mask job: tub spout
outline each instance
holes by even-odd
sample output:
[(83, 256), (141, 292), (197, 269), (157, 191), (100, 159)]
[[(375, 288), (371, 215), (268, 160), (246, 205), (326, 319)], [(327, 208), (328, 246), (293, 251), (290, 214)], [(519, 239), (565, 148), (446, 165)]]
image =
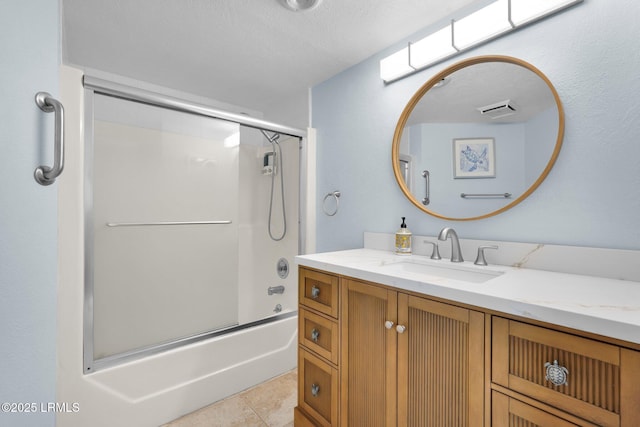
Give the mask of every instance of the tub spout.
[(268, 287), (268, 295), (279, 294), (283, 294), (285, 289), (285, 287), (281, 285), (279, 286), (272, 286)]

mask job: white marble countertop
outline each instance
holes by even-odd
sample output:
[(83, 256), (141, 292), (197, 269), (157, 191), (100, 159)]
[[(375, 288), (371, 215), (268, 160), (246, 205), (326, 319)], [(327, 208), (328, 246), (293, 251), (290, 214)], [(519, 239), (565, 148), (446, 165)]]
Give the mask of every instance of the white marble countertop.
[[(640, 283), (628, 281), (497, 265), (485, 267), (475, 266), (472, 262), (452, 263), (447, 259), (435, 261), (420, 255), (400, 256), (388, 251), (368, 249), (351, 250), (296, 256), (296, 262), (300, 265), (323, 270), (363, 280), (380, 283), (402, 290), (407, 290), (500, 312), (545, 322), (640, 344)], [(406, 261), (433, 266), (496, 274), (501, 274), (482, 283), (474, 283), (390, 268), (390, 264)]]

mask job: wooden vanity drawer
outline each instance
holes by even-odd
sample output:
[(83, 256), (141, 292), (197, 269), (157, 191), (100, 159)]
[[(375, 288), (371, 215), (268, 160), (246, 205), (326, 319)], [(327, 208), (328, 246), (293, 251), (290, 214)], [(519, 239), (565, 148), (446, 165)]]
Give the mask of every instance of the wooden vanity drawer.
[(303, 305), (335, 318), (338, 318), (338, 277), (330, 274), (322, 273), (317, 271), (300, 268), (299, 273), (299, 302)]
[(325, 358), (334, 364), (338, 364), (338, 339), (339, 335), (338, 328), (338, 323), (304, 309), (305, 308), (299, 307), (299, 326), (298, 330), (299, 334), (299, 343), (303, 345), (320, 356)]
[(307, 413), (312, 416), (319, 425), (324, 426), (335, 426), (338, 422), (338, 371), (330, 365), (307, 351), (303, 347), (299, 347), (299, 354), (298, 367), (299, 373), (298, 396), (298, 405)]
[[(605, 343), (497, 317), (493, 317), (492, 367), (492, 381), (503, 386), (597, 424), (605, 426), (620, 426), (621, 400), (621, 355), (619, 347)], [(566, 378), (566, 383), (556, 386), (551, 380), (555, 379), (559, 383)]]
[(593, 424), (578, 420), (574, 423), (545, 411), (493, 390), (492, 395), (492, 427), (537, 427), (597, 427)]

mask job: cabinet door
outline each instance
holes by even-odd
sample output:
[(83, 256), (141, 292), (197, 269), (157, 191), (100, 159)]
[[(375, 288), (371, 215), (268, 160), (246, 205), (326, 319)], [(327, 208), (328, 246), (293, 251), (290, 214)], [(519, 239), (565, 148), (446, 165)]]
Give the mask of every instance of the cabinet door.
[(397, 333), (394, 325), (388, 330), (385, 326), (386, 321), (395, 321), (397, 312), (397, 292), (357, 281), (348, 279), (343, 282), (341, 301), (342, 306), (341, 317), (341, 328), (342, 338), (340, 367), (341, 377), (341, 426), (391, 427), (396, 425), (396, 367)]
[(484, 425), (484, 314), (450, 305), (403, 294), (398, 295), (398, 323), (406, 328), (398, 337), (398, 425), (432, 427), (452, 426), (471, 427)]

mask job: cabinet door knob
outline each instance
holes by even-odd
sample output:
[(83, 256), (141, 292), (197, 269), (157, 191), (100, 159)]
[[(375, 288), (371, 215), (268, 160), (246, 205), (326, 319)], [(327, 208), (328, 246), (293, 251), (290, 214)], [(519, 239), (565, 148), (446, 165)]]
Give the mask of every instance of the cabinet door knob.
[(386, 329), (390, 329), (394, 326), (394, 322), (388, 320), (388, 321), (384, 322), (386, 323), (384, 324)]
[(396, 327), (396, 331), (401, 334), (405, 332), (406, 328), (406, 326), (402, 325), (397, 325)]
[(319, 337), (320, 333), (316, 328), (313, 328), (311, 332), (311, 338), (314, 342), (318, 342)]
[(319, 393), (320, 389), (319, 385), (313, 384), (311, 386), (311, 392), (314, 397), (317, 397)]
[(319, 288), (314, 285), (313, 285), (311, 289), (311, 296), (313, 299), (317, 299), (319, 296), (320, 292), (320, 288)]

